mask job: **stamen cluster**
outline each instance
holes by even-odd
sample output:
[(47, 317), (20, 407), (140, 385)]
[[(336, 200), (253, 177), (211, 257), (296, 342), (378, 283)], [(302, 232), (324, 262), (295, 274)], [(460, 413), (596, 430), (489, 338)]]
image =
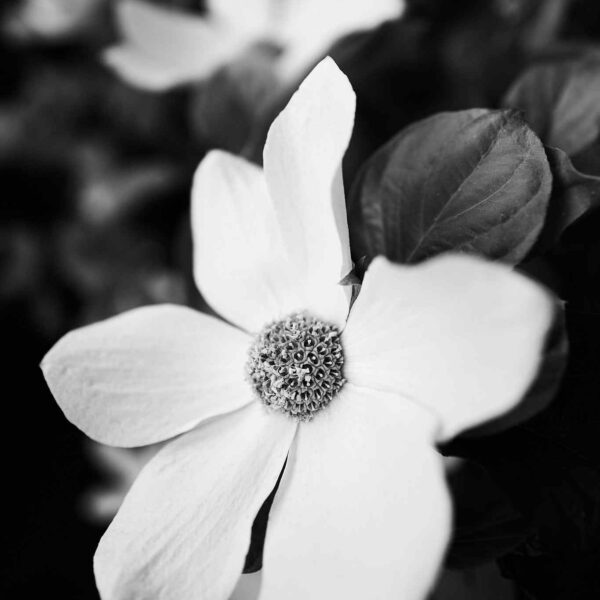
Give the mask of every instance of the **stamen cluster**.
[(342, 369), (344, 361), (339, 331), (333, 326), (305, 314), (292, 314), (285, 319), (268, 325), (258, 336), (250, 351), (247, 367), (250, 380), (263, 403), (274, 409), (282, 411), (301, 421), (308, 421), (320, 410), (327, 406), (344, 384)]

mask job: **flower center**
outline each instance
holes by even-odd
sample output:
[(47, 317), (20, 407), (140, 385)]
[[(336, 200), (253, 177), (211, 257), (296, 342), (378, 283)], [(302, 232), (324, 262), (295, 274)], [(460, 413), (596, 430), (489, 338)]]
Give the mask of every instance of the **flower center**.
[(250, 381), (263, 403), (274, 409), (282, 411), (301, 421), (307, 421), (328, 404), (346, 382), (341, 372), (344, 360), (339, 332), (336, 327), (305, 314), (293, 314), (286, 318), (268, 325), (257, 337), (250, 351), (247, 366)]

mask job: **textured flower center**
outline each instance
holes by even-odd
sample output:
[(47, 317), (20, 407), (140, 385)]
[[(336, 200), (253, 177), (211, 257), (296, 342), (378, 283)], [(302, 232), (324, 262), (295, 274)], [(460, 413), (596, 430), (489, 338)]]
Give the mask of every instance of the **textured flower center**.
[(285, 319), (268, 325), (257, 337), (250, 351), (247, 367), (250, 381), (264, 404), (277, 410), (282, 411), (301, 421), (308, 421), (320, 410), (329, 403), (345, 382), (342, 373), (344, 359), (338, 330), (333, 326), (304, 314), (293, 314)]

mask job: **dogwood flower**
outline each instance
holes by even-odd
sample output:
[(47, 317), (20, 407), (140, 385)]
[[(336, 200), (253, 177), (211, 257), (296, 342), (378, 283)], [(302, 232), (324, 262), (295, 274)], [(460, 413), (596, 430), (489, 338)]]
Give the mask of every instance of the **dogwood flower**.
[(50, 40), (68, 37), (82, 32), (97, 16), (105, 0), (24, 0), (8, 12), (8, 17), (4, 26), (8, 33), (21, 38), (41, 38)]
[(121, 43), (106, 50), (104, 60), (132, 85), (155, 91), (165, 90), (177, 85), (205, 79), (217, 70), (247, 52), (253, 45), (268, 44), (281, 48), (282, 52), (276, 64), (276, 72), (283, 82), (294, 81), (322, 56), (336, 40), (352, 32), (370, 29), (384, 21), (400, 16), (404, 7), (404, 0), (208, 0), (206, 16), (195, 16), (156, 6), (141, 0), (122, 0), (117, 6), (117, 20), (123, 35)]
[(443, 256), (417, 266), (399, 266), (377, 257), (368, 268), (359, 295), (350, 308), (350, 288), (339, 283), (352, 268), (340, 165), (354, 125), (355, 97), (349, 82), (329, 58), (313, 70), (271, 127), (264, 150), (264, 170), (222, 151), (209, 153), (195, 174), (192, 204), (195, 280), (204, 297), (226, 321), (182, 307), (165, 305), (140, 308), (67, 334), (46, 356), (42, 365), (48, 384), (65, 415), (93, 439), (114, 446), (139, 446), (173, 438), (144, 467), (98, 546), (94, 571), (104, 600), (152, 598), (221, 600), (229, 598), (243, 568), (254, 517), (284, 470), (271, 510), (264, 547), (260, 600), (424, 598), (434, 582), (449, 537), (450, 509), (442, 464), (434, 444), (514, 407), (535, 375), (553, 304), (542, 288), (504, 266), (465, 256)]

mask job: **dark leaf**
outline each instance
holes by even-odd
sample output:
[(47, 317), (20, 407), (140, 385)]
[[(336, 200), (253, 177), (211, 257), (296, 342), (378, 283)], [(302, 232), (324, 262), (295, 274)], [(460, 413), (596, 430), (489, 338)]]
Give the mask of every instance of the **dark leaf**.
[[(533, 532), (526, 542), (501, 561), (505, 573), (538, 598), (545, 600), (588, 599), (598, 594), (585, 595), (600, 588), (600, 573), (597, 568), (600, 545), (600, 406), (598, 392), (600, 385), (600, 312), (584, 312), (579, 305), (579, 298), (567, 301), (566, 322), (571, 348), (566, 372), (555, 400), (542, 412), (528, 422), (493, 437), (455, 440), (444, 452), (467, 457), (483, 465), (524, 516)], [(577, 301), (577, 310), (571, 306)]]
[[(527, 552), (533, 555), (592, 551), (600, 546), (600, 470), (580, 451), (584, 445), (568, 438), (569, 434), (559, 435), (559, 427), (553, 428), (544, 424), (544, 419), (537, 417), (526, 425), (521, 426), (493, 438), (465, 441), (459, 446), (449, 447), (444, 451), (462, 454), (481, 463), (496, 483), (507, 495), (535, 534), (529, 537)], [(572, 418), (567, 407), (561, 405), (565, 422)], [(553, 421), (558, 410), (548, 420)]]
[(584, 174), (576, 170), (568, 156), (561, 149), (547, 147), (546, 152), (553, 175), (553, 187), (544, 225), (534, 250), (536, 254), (542, 253), (555, 245), (565, 230), (583, 215), (589, 211), (600, 207), (600, 177)]
[(570, 157), (576, 170), (588, 175), (600, 176), (600, 139), (596, 139), (593, 143), (574, 155)]
[(563, 34), (573, 39), (599, 39), (600, 35), (600, 4), (595, 0), (571, 0), (571, 5), (566, 22), (563, 25)]
[(499, 25), (512, 25), (520, 35), (521, 43), (530, 48), (536, 48), (544, 46), (556, 38), (563, 24), (565, 14), (572, 0), (520, 0), (516, 2), (512, 0), (406, 0), (407, 10), (412, 14), (419, 15), (433, 19), (446, 21), (468, 16), (479, 13), (486, 13), (495, 18)]
[(488, 562), (505, 554), (521, 543), (528, 536), (527, 524), (522, 515), (515, 507), (506, 494), (489, 476), (481, 466), (469, 461), (463, 461), (462, 465), (448, 477), (454, 508), (454, 533), (445, 564), (451, 568), (468, 568)]
[[(578, 342), (586, 337), (591, 341), (596, 341), (591, 335), (589, 323), (598, 324), (600, 320), (600, 237), (598, 233), (600, 229), (600, 210), (587, 213), (565, 232), (558, 251), (548, 256), (559, 275), (561, 282), (561, 295), (567, 302), (567, 308), (570, 315), (578, 315), (579, 327), (574, 328), (571, 321), (570, 340)], [(590, 360), (597, 360), (600, 355), (600, 348), (596, 348), (595, 353), (590, 347), (587, 351)], [(600, 330), (596, 329), (596, 337), (600, 340)]]
[(427, 600), (517, 600), (517, 594), (514, 584), (502, 575), (497, 565), (493, 561), (476, 567), (464, 569), (445, 569), (441, 572), (434, 590)]
[(600, 133), (600, 60), (595, 57), (585, 60), (566, 61), (536, 66), (527, 71), (510, 89), (503, 102), (504, 107), (522, 110), (528, 123), (545, 144), (559, 148), (571, 156), (579, 152), (595, 141)]
[(545, 555), (533, 557), (522, 555), (513, 554), (504, 558), (500, 562), (503, 572), (517, 582), (521, 589), (528, 591), (528, 595), (522, 597), (533, 600), (589, 600), (600, 597), (600, 577), (598, 567), (600, 563), (600, 551), (579, 554), (573, 553), (558, 554), (554, 556)]
[(342, 40), (331, 49), (330, 53), (350, 80), (357, 94), (357, 113), (351, 144), (345, 159), (345, 176), (349, 182), (370, 155), (404, 127), (439, 112), (459, 110), (482, 106), (498, 106), (501, 98), (524, 66), (525, 58), (520, 41), (524, 24), (497, 11), (490, 0), (449, 0), (440, 12), (414, 7), (402, 19), (387, 23), (366, 35), (355, 35)]
[(219, 70), (209, 80), (197, 85), (191, 100), (190, 119), (194, 134), (200, 143), (221, 148), (238, 153), (243, 150), (267, 102), (278, 88), (273, 63), (277, 53), (276, 49), (266, 46), (257, 46), (248, 50), (243, 57)]
[(492, 111), (477, 109), (453, 113), (442, 113), (408, 127), (376, 153), (366, 164), (351, 190), (349, 212), (353, 250), (357, 256), (382, 254), (397, 262), (415, 263), (445, 251), (470, 252), (512, 263), (521, 261), (535, 243), (542, 227), (551, 188), (551, 172), (542, 146), (538, 138), (514, 111)]
[[(524, 48), (530, 46), (534, 37), (539, 40), (538, 30), (548, 31), (548, 26), (540, 28), (537, 22), (537, 7), (539, 0), (473, 0), (420, 0), (416, 2), (406, 2), (406, 11), (402, 18), (387, 22), (373, 30), (351, 34), (339, 40), (327, 51), (349, 78), (357, 95), (357, 110), (352, 140), (344, 161), (346, 182), (350, 185), (354, 176), (368, 158), (402, 128), (416, 121), (442, 111), (460, 110), (481, 106), (497, 106), (508, 88), (524, 67), (527, 58)], [(289, 99), (289, 95), (299, 82), (290, 87), (288, 96), (282, 96), (265, 117), (262, 131), (258, 132), (249, 156), (259, 162), (268, 126)]]
[[(541, 600), (585, 600), (598, 597), (600, 593), (600, 573), (598, 569), (600, 554), (600, 506), (598, 499), (600, 492), (600, 474), (597, 469), (573, 465), (567, 469), (560, 459), (552, 463), (559, 476), (553, 481), (547, 481), (543, 489), (543, 494), (534, 511), (534, 525), (537, 533), (526, 543), (500, 561), (505, 573), (516, 581), (523, 588)], [(554, 461), (555, 456), (551, 455), (546, 459)]]

